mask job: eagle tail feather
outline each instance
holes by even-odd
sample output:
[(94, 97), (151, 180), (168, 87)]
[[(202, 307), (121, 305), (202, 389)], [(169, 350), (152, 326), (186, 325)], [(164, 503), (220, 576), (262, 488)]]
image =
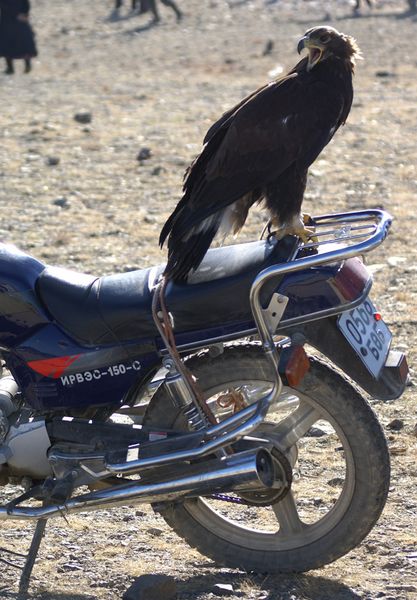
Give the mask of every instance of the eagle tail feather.
[(213, 224), (212, 226), (204, 231), (197, 232), (186, 239), (182, 239), (173, 243), (170, 239), (170, 245), (168, 259), (163, 275), (177, 282), (185, 282), (189, 273), (197, 269), (201, 263), (209, 248), (218, 230), (218, 225)]

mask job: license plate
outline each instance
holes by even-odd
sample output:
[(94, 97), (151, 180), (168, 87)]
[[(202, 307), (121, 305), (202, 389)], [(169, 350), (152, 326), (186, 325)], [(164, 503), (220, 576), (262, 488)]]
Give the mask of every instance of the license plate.
[(390, 331), (384, 321), (375, 316), (379, 314), (370, 300), (366, 299), (362, 304), (357, 307), (342, 314), (338, 320), (338, 325), (339, 329), (360, 358), (370, 373), (377, 378), (386, 360), (390, 346), (392, 336)]

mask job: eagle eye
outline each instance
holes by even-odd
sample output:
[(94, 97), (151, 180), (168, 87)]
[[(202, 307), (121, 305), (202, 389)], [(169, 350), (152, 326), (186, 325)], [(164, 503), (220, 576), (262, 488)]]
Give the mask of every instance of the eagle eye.
[(323, 43), (327, 43), (330, 39), (330, 35), (326, 33), (327, 34), (322, 34), (319, 39)]

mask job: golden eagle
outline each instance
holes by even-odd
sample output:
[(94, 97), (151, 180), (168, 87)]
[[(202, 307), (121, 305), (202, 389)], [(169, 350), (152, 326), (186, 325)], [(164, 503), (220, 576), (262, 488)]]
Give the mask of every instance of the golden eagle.
[(255, 203), (263, 200), (270, 214), (270, 224), (277, 228), (276, 237), (293, 234), (305, 239), (310, 232), (304, 225), (300, 213), (309, 167), (332, 138), (336, 131), (347, 119), (353, 99), (352, 75), (359, 50), (354, 39), (330, 27), (319, 26), (308, 30), (298, 43), (298, 53), (307, 48), (308, 54), (286, 75), (261, 87), (224, 114), (207, 132), (202, 151), (187, 170), (184, 181), (183, 196), (162, 229), (159, 242), (162, 246), (168, 236), (168, 261), (163, 275), (170, 279), (183, 282), (191, 270), (198, 267), (216, 234), (237, 233), (244, 224), (250, 207)]

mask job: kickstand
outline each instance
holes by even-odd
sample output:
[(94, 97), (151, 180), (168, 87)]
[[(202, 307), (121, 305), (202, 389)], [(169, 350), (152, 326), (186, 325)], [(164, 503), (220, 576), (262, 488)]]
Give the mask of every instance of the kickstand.
[(44, 535), (46, 525), (48, 519), (42, 518), (37, 521), (37, 522), (28, 553), (26, 556), (26, 560), (22, 570), (22, 572), (19, 583), (19, 597), (23, 594), (25, 595), (28, 591), (31, 575), (38, 553), (41, 542)]

